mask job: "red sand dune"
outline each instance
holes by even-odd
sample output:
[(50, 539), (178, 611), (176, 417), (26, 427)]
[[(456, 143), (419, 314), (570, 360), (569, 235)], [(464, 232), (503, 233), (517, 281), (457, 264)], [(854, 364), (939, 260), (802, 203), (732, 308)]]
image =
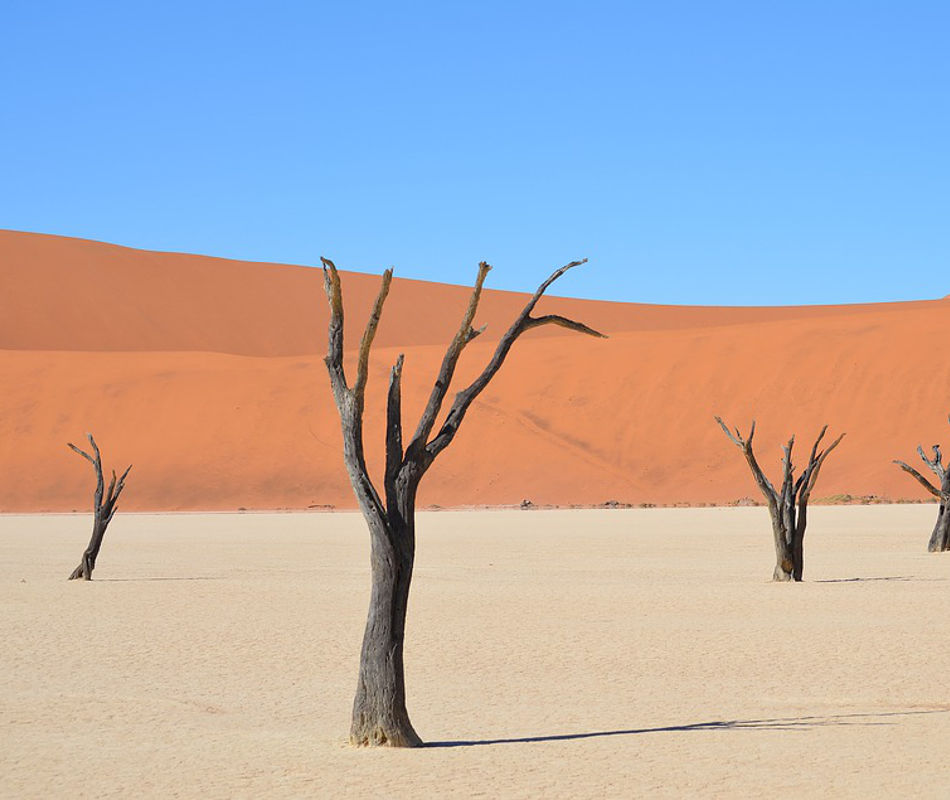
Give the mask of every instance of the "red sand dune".
[[(527, 497), (537, 504), (660, 503), (723, 503), (758, 495), (746, 465), (712, 420), (715, 413), (745, 430), (753, 416), (758, 420), (757, 453), (768, 472), (777, 473), (781, 442), (794, 431), (803, 450), (823, 423), (848, 436), (826, 465), (815, 496), (843, 494), (922, 499), (924, 492), (890, 462), (894, 457), (914, 461), (916, 444), (950, 443), (950, 362), (942, 356), (950, 304), (945, 300), (845, 306), (762, 308), (676, 307), (545, 298), (542, 309), (571, 315), (611, 335), (599, 341), (553, 327), (530, 332), (519, 341), (502, 370), (471, 411), (457, 439), (423, 481), (419, 505), (515, 504)], [(341, 462), (339, 426), (323, 364), (327, 314), (320, 270), (137, 250), (63, 237), (0, 231), (0, 371), (0, 511), (88, 509), (92, 481), (88, 466), (64, 446), (94, 431), (109, 465), (134, 464), (122, 505), (125, 509), (256, 509), (355, 506)], [(406, 353), (404, 425), (412, 430), (470, 289), (396, 278), (379, 329), (367, 404), (366, 437), (371, 467), (379, 474), (384, 384), (397, 353)], [(456, 385), (478, 372), (525, 296), (488, 290), (477, 322), (489, 328), (464, 354)], [(348, 348), (355, 347), (379, 277), (344, 272)]]

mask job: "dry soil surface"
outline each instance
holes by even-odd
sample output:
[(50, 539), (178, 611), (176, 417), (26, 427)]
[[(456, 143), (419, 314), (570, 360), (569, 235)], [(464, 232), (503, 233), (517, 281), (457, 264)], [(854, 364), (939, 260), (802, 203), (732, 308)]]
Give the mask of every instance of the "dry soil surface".
[(946, 797), (950, 793), (947, 605), (950, 556), (925, 553), (935, 506), (814, 508), (806, 544), (806, 583), (771, 584), (772, 558), (767, 514), (762, 508), (420, 513), (417, 564), (408, 626), (407, 675), (410, 715), (429, 746), (417, 751), (357, 750), (345, 742), (368, 592), (368, 539), (359, 516), (352, 514), (118, 515), (108, 533), (94, 583), (66, 582), (89, 534), (88, 516), (0, 516), (2, 635), (0, 654), (0, 794), (11, 797), (628, 797), (632, 796), (845, 797)]

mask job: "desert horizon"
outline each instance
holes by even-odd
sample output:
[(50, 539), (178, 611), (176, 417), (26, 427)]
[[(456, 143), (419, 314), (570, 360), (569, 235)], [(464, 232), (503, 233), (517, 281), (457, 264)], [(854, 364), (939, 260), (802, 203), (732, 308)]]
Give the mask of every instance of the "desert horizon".
[[(735, 307), (661, 306), (544, 297), (543, 309), (582, 320), (611, 337), (597, 342), (551, 326), (527, 333), (469, 416), (460, 438), (466, 444), (447, 453), (420, 488), (420, 506), (463, 507), (639, 505), (725, 505), (760, 500), (753, 481), (712, 419), (717, 414), (744, 431), (757, 418), (757, 451), (767, 475), (779, 472), (780, 445), (794, 432), (803, 447), (823, 424), (847, 437), (824, 472), (815, 502), (925, 501), (927, 494), (890, 462), (915, 459), (915, 448), (945, 439), (950, 364), (934, 360), (920, 342), (939, 339), (946, 327), (947, 299), (844, 306)], [(331, 399), (325, 365), (327, 308), (319, 269), (139, 250), (49, 235), (0, 230), (0, 282), (9, 307), (0, 324), (0, 366), (8, 377), (0, 407), (0, 512), (79, 511), (89, 506), (89, 475), (65, 445), (94, 432), (109, 469), (134, 464), (122, 508), (141, 511), (338, 508), (356, 507), (342, 464), (339, 421)], [(381, 473), (385, 389), (389, 368), (399, 354), (405, 354), (403, 414), (407, 425), (419, 414), (443, 353), (466, 304), (471, 288), (400, 279), (397, 272), (372, 354), (366, 410), (367, 459), (374, 475)], [(526, 295), (486, 288), (476, 324), (489, 327), (464, 353), (454, 385), (460, 386), (479, 371)], [(343, 271), (347, 355), (350, 365), (379, 277)]]
[(166, 3), (7, 5), (0, 244), (0, 798), (26, 798), (592, 798), (947, 798), (950, 772), (940, 746), (950, 732), (946, 598), (950, 577), (950, 397), (948, 239), (949, 4), (931, 3), (700, 3)]

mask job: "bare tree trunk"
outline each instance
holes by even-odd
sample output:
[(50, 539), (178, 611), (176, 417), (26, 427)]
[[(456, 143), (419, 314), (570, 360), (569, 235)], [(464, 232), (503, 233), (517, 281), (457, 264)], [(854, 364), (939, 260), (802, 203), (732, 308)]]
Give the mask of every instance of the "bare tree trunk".
[(126, 478), (132, 466), (129, 466), (118, 480), (114, 471), (107, 491), (105, 491), (100, 452), (92, 434), (87, 434), (94, 456), (69, 443), (68, 445), (72, 450), (87, 459), (93, 466), (96, 476), (96, 488), (94, 496), (94, 521), (91, 539), (82, 556), (80, 563), (69, 576), (68, 580), (82, 579), (88, 581), (92, 579), (92, 575), (106, 530), (115, 513), (118, 498), (124, 488)]
[(415, 549), (414, 507), (420, 480), (437, 456), (453, 441), (468, 408), (501, 367), (514, 341), (527, 330), (549, 323), (594, 336), (602, 335), (582, 324), (557, 315), (530, 316), (545, 289), (564, 272), (584, 262), (573, 262), (556, 271), (541, 285), (501, 339), (492, 358), (480, 375), (456, 396), (439, 431), (432, 434), (463, 348), (482, 332), (471, 327), (489, 266), (481, 262), (472, 295), (458, 331), (449, 345), (415, 433), (404, 449), (401, 406), (401, 378), (403, 358), (400, 354), (391, 372), (387, 404), (386, 455), (384, 480), (385, 502), (380, 497), (366, 469), (362, 431), (362, 419), (370, 350), (392, 279), (392, 270), (385, 271), (380, 291), (361, 340), (355, 382), (348, 384), (343, 367), (343, 304), (340, 278), (334, 263), (323, 258), (326, 292), (330, 304), (329, 345), (326, 360), (333, 394), (341, 419), (344, 447), (344, 463), (371, 536), (371, 599), (362, 646), (357, 691), (354, 700), (350, 742), (357, 745), (421, 746), (422, 741), (411, 724), (406, 708), (404, 669), (405, 628)]
[(812, 448), (807, 466), (796, 480), (792, 460), (794, 435), (783, 448), (783, 479), (780, 490), (776, 490), (760, 467), (754, 454), (752, 445), (755, 429), (755, 420), (747, 437), (743, 438), (738, 429), (731, 431), (717, 415), (715, 419), (727, 436), (743, 453), (758, 485), (767, 502), (772, 523), (776, 562), (773, 572), (773, 582), (801, 582), (804, 568), (803, 543), (807, 522), (807, 512), (810, 496), (824, 461), (844, 437), (844, 433), (823, 451), (818, 449), (827, 429), (823, 427)]
[(787, 542), (787, 534), (780, 522), (773, 519), (773, 535), (775, 547), (776, 563), (773, 572), (773, 581), (784, 582), (792, 580), (795, 569), (795, 564), (793, 554)]
[(405, 627), (414, 558), (414, 518), (411, 514), (407, 520), (379, 519), (370, 524), (371, 548), (371, 596), (361, 652), (357, 691), (354, 700), (350, 736), (350, 742), (359, 745), (387, 745), (403, 747), (419, 746), (421, 742), (410, 721), (406, 706), (404, 671), (404, 651)]
[(939, 484), (935, 485), (915, 469), (899, 459), (893, 462), (917, 480), (924, 488), (938, 499), (939, 503), (938, 514), (933, 531), (928, 543), (928, 552), (944, 552), (950, 550), (950, 514), (947, 509), (950, 505), (950, 470), (943, 465), (940, 445), (932, 445), (933, 458), (928, 458), (920, 445), (916, 450), (923, 461), (937, 477)]
[(944, 552), (950, 550), (950, 514), (947, 513), (947, 507), (945, 503), (940, 503), (937, 518), (928, 546), (928, 552)]
[(803, 547), (804, 529), (801, 534), (794, 536), (791, 550), (792, 572), (792, 577), (794, 581), (801, 581), (803, 577), (804, 558), (803, 557)]
[(107, 526), (102, 520), (97, 510), (95, 515), (92, 536), (79, 564), (70, 575), (68, 580), (80, 579), (85, 580), (92, 580), (92, 575)]

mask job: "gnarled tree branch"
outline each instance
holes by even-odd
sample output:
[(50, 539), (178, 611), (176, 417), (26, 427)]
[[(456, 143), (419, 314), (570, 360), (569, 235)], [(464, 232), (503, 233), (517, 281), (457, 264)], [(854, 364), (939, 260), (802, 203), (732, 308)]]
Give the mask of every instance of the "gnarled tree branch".
[(407, 449), (411, 458), (417, 459), (425, 446), (439, 413), (451, 383), (458, 361), (465, 346), (480, 334), (485, 328), (476, 330), (472, 326), (481, 297), (483, 285), (491, 266), (484, 261), (479, 263), (476, 279), (468, 305), (464, 313), (459, 329), (448, 346), (425, 408), (420, 418), (417, 428)]
[(930, 493), (939, 499), (946, 500), (940, 489), (936, 487), (924, 476), (914, 468), (900, 460), (892, 460), (896, 464), (902, 469), (913, 477)]
[(939, 487), (934, 485), (924, 476), (914, 468), (902, 461), (897, 460), (893, 462), (919, 482), (922, 487), (939, 499), (938, 516), (927, 547), (930, 552), (942, 552), (950, 550), (950, 471), (943, 465), (941, 449), (939, 444), (932, 445), (933, 459), (927, 457), (922, 446), (918, 445), (917, 451), (921, 459), (939, 479)]
[(501, 367), (515, 341), (527, 330), (546, 324), (556, 324), (589, 335), (601, 338), (607, 337), (603, 334), (586, 325), (556, 315), (534, 318), (530, 316), (545, 290), (556, 280), (569, 270), (587, 262), (587, 259), (571, 262), (554, 271), (537, 289), (514, 322), (499, 342), (491, 359), (482, 372), (468, 387), (458, 392), (443, 424), (438, 433), (425, 447), (428, 464), (450, 444), (454, 438), (469, 407), (488, 384)]

